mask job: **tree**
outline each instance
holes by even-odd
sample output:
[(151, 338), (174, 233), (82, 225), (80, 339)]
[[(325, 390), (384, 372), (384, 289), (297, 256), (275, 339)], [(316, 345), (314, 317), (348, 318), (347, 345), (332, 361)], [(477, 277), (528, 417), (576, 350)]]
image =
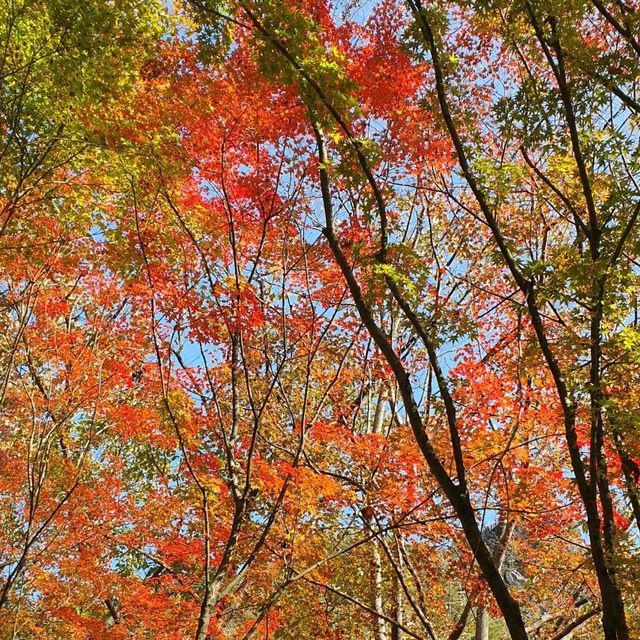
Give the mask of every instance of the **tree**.
[(322, 638), (379, 640), (485, 638), (630, 638), (640, 623), (637, 595), (640, 452), (636, 423), (638, 189), (636, 8), (628, 3), (521, 1), (326, 3), (321, 0), (195, 0), (165, 7), (144, 2), (10, 3), (4, 8), (3, 189), (0, 263), (5, 333), (0, 342), (3, 443), (0, 447), (0, 635), (16, 638)]
[[(617, 267), (635, 226), (637, 207), (620, 207), (620, 194), (609, 189), (597, 200), (594, 182), (611, 180), (634, 192), (634, 170), (628, 166), (634, 132), (628, 115), (612, 115), (636, 110), (623, 78), (614, 80), (580, 62), (595, 49), (606, 65), (606, 47), (593, 45), (593, 7), (482, 5), (444, 10), (409, 2), (416, 51), (427, 53), (437, 96), (434, 112), (442, 122), (463, 180), (517, 291), (515, 300), (526, 308), (539, 352), (553, 379), (562, 413), (571, 466), (586, 515), (590, 546), (602, 600), (604, 637), (629, 637), (618, 568), (614, 566), (615, 510), (605, 450), (605, 396), (602, 369), (606, 285), (611, 269), (629, 273), (627, 266)], [(332, 32), (326, 15), (313, 6), (240, 3), (236, 24), (254, 34), (257, 55), (268, 61), (265, 71), (281, 82), (295, 82), (308, 109), (309, 126), (314, 129), (319, 152), (320, 185), (326, 217), (325, 234), (364, 323), (393, 370), (417, 440), (430, 467), (461, 522), (470, 545), (514, 637), (527, 637), (522, 615), (482, 541), (467, 496), (466, 471), (456, 405), (437, 357), (436, 321), (408, 298), (415, 286), (394, 260), (394, 231), (387, 212), (402, 194), (389, 183), (385, 155), (373, 156), (370, 142), (359, 134), (370, 114), (341, 63), (358, 56)], [(376, 272), (426, 348), (447, 415), (456, 477), (450, 478), (425, 432), (407, 369), (374, 314), (356, 272)], [(345, 141), (338, 150), (370, 190), (369, 211), (363, 211), (363, 224), (371, 229), (374, 215), (378, 241), (370, 244), (367, 260), (354, 263), (335, 226), (331, 163), (322, 128)], [(634, 9), (624, 6), (624, 25), (605, 6), (594, 6), (615, 40), (609, 46), (626, 49), (625, 62), (635, 70), (635, 40), (628, 20)], [(565, 155), (565, 170), (574, 171), (575, 192), (569, 196), (544, 172), (550, 144), (566, 139), (571, 152)], [(531, 210), (546, 225), (534, 251), (530, 243), (506, 236), (502, 215), (510, 215), (510, 232), (521, 211), (531, 220)], [(528, 180), (539, 180), (567, 210), (558, 213), (568, 225), (549, 220), (558, 215), (557, 203), (548, 213), (535, 196), (519, 208), (519, 186)], [(574, 339), (585, 332), (589, 340), (583, 357), (575, 347), (567, 363), (545, 316), (549, 307)], [(614, 157), (624, 168), (617, 174), (610, 150), (582, 140), (601, 119), (610, 124), (617, 144)], [(575, 244), (578, 252), (569, 269), (582, 261), (588, 272), (574, 278), (548, 257)], [(482, 69), (482, 49), (472, 39), (498, 51), (490, 69), (460, 76), (458, 54)], [(578, 290), (578, 302), (588, 313), (575, 312), (576, 298), (560, 287), (560, 301), (547, 292), (548, 272), (559, 274), (559, 280)], [(523, 86), (521, 92), (489, 94), (497, 78), (496, 68)], [(520, 34), (529, 31), (538, 47), (521, 49), (504, 14), (516, 21)], [(586, 359), (588, 376), (568, 381), (571, 361)], [(555, 225), (576, 236), (576, 242), (562, 238), (557, 249), (550, 233)], [(586, 464), (579, 442), (578, 429), (584, 430), (589, 446)], [(586, 424), (578, 426), (582, 396), (587, 404)], [(448, 34), (447, 21), (455, 13), (457, 33)], [(456, 96), (471, 96), (472, 106), (459, 97), (452, 108), (451, 83)], [(506, 28), (487, 35), (500, 16)], [(331, 35), (333, 62), (324, 62)], [(391, 127), (387, 119), (382, 122), (380, 140)], [(626, 329), (625, 304), (617, 326)], [(529, 154), (540, 149), (543, 154), (536, 164)], [(603, 251), (602, 234), (611, 236), (608, 249)], [(207, 5), (198, 7), (205, 17), (213, 11)], [(485, 93), (484, 105), (478, 109), (477, 98)], [(466, 206), (450, 193), (454, 206)], [(526, 130), (512, 126), (521, 118)], [(605, 119), (601, 105), (610, 110)]]

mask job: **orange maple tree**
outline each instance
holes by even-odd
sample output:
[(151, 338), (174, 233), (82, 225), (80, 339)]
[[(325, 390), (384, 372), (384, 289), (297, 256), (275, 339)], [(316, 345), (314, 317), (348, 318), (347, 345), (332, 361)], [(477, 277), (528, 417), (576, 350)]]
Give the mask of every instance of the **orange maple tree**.
[(524, 0), (335, 2), (320, 0), (191, 0), (186, 3), (18, 1), (0, 10), (4, 49), (1, 64), (0, 312), (5, 330), (0, 338), (0, 636), (10, 638), (139, 638), (247, 640), (251, 638), (428, 639), (634, 638), (640, 625), (637, 595), (640, 457), (637, 421), (638, 170), (638, 9), (635, 2)]

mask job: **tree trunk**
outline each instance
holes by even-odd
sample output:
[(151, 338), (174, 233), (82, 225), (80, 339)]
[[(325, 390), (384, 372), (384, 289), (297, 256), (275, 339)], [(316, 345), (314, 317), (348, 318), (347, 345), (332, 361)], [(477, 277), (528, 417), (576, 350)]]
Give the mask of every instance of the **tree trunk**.
[(476, 620), (475, 633), (474, 640), (489, 640), (489, 617), (487, 612), (484, 606), (479, 606), (476, 611)]
[[(382, 614), (383, 612), (383, 596), (382, 592), (383, 588), (382, 579), (382, 562), (378, 540), (374, 540), (372, 548), (374, 600), (373, 607), (376, 612)], [(375, 621), (375, 632), (374, 634), (375, 640), (389, 640), (386, 623), (382, 617), (378, 616)]]

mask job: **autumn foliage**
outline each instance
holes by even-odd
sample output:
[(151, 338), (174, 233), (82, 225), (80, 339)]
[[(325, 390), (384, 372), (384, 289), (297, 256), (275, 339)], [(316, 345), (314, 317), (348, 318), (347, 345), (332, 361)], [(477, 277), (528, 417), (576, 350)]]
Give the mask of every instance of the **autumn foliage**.
[(461, 0), (457, 1), (161, 0), (11, 0), (0, 11), (0, 639), (389, 640), (640, 638), (640, 334), (638, 319), (640, 241), (639, 138), (640, 4), (634, 0)]

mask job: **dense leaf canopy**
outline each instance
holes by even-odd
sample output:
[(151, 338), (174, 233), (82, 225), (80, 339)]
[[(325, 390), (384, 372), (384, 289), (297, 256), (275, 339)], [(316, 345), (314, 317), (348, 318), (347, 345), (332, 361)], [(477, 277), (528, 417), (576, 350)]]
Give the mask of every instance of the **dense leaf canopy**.
[(635, 0), (237, 0), (6, 0), (0, 8), (0, 524), (0, 639), (333, 640), (586, 639), (629, 640), (640, 637), (640, 225), (640, 4)]

